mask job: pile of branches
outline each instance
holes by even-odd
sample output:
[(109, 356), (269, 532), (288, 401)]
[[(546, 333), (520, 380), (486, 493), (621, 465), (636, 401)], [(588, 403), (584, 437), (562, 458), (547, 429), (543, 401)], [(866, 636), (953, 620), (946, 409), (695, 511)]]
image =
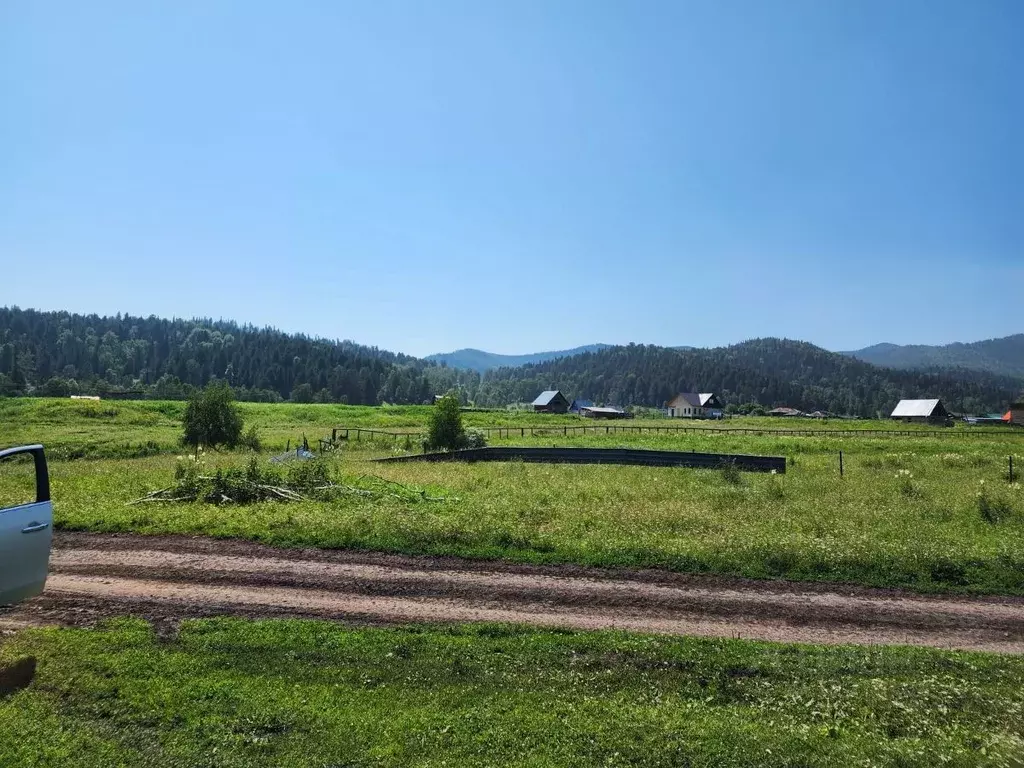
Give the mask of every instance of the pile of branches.
[(407, 502), (432, 502), (459, 501), (455, 497), (429, 496), (426, 490), (371, 475), (335, 481), (326, 462), (317, 459), (291, 464), (283, 471), (271, 466), (262, 466), (254, 456), (245, 468), (235, 468), (204, 475), (202, 462), (181, 458), (175, 470), (175, 484), (152, 492), (127, 504), (190, 502), (200, 501), (215, 504), (245, 504), (263, 501), (293, 502), (307, 500), (329, 501), (340, 496), (357, 496), (369, 499), (395, 498)]

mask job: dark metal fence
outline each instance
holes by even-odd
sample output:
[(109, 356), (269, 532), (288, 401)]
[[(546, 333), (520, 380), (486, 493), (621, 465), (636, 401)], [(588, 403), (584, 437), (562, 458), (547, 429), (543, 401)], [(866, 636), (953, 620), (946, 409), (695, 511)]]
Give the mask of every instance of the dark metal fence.
[(782, 475), (786, 470), (786, 459), (782, 457), (612, 448), (544, 448), (522, 447), (488, 447), (447, 452), (419, 454), (378, 459), (376, 461), (387, 463), (423, 461), (433, 462), (448, 461), (474, 462), (483, 461), (519, 461), (535, 463), (614, 464), (666, 467), (719, 468), (732, 463), (739, 470), (757, 472), (775, 472)]

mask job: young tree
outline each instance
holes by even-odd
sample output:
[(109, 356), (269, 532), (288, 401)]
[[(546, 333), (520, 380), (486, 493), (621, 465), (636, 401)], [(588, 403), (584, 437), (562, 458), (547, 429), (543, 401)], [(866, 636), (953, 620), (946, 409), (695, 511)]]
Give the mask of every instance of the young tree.
[(453, 450), (464, 447), (466, 442), (466, 436), (462, 422), (458, 396), (450, 392), (435, 403), (429, 421), (428, 442), (430, 448), (435, 449)]
[(242, 418), (235, 403), (234, 394), (227, 382), (214, 380), (203, 389), (192, 396), (186, 408), (183, 422), (184, 430), (184, 443), (197, 449), (201, 446), (213, 448), (222, 445), (232, 448), (239, 444), (243, 425)]

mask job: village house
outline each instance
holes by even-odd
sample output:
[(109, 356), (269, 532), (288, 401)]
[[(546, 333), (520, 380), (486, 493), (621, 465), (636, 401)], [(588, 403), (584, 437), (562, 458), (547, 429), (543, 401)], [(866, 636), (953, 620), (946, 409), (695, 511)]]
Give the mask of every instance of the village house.
[(674, 418), (721, 418), (722, 404), (715, 393), (679, 393), (675, 398), (666, 404), (669, 417)]
[(535, 412), (541, 412), (563, 414), (567, 412), (570, 404), (566, 397), (558, 390), (549, 390), (541, 393), (532, 403)]
[(904, 399), (899, 402), (889, 418), (909, 423), (919, 423), (946, 424), (950, 419), (949, 414), (939, 399)]

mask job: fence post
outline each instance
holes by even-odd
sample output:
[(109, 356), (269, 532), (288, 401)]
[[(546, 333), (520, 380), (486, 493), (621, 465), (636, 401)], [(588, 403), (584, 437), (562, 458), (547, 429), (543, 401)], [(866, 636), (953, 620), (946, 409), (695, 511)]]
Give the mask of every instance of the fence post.
[(843, 452), (841, 449), (839, 452), (839, 464), (840, 476), (842, 477), (844, 473), (843, 460)]
[(332, 431), (331, 443), (333, 444), (336, 443), (337, 437), (337, 430), (335, 427)]

